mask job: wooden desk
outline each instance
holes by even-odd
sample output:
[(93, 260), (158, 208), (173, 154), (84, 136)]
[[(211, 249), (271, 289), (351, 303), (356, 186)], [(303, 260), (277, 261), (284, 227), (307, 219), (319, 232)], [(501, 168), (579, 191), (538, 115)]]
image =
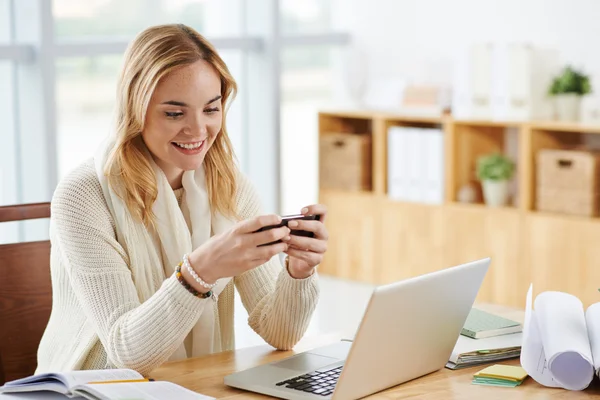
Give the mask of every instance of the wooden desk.
[[(223, 378), (228, 374), (262, 364), (288, 357), (296, 353), (334, 342), (340, 339), (340, 335), (332, 335), (315, 338), (305, 338), (291, 351), (277, 351), (267, 345), (241, 349), (178, 362), (166, 363), (150, 375), (153, 379), (170, 381), (200, 393), (221, 399), (267, 399), (265, 396), (228, 387), (223, 384)], [(484, 366), (480, 366), (454, 371), (444, 368), (438, 371), (368, 397), (370, 399), (391, 399), (414, 398), (432, 400), (469, 399), (504, 400), (508, 398), (517, 400), (556, 399), (600, 399), (600, 386), (597, 377), (587, 390), (579, 392), (544, 387), (538, 384), (529, 377), (522, 385), (516, 388), (504, 388), (473, 385), (471, 381), (474, 373)], [(490, 306), (484, 308), (521, 321), (523, 312)], [(501, 362), (505, 364), (519, 365), (519, 359)]]

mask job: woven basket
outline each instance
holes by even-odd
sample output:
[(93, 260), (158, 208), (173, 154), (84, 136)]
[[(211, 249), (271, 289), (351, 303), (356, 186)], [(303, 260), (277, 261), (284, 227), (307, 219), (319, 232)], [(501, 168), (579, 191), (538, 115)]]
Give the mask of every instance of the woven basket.
[(546, 149), (538, 151), (537, 160), (537, 182), (536, 209), (542, 211), (557, 212), (590, 217), (597, 216), (599, 212), (599, 187), (598, 180), (600, 168), (600, 153), (582, 150), (564, 150)]
[(371, 164), (371, 155), (372, 151), (371, 136), (367, 134), (335, 133), (326, 133), (320, 136), (319, 163), (319, 171), (320, 187), (326, 189), (334, 189), (352, 191), (370, 191), (372, 183)]

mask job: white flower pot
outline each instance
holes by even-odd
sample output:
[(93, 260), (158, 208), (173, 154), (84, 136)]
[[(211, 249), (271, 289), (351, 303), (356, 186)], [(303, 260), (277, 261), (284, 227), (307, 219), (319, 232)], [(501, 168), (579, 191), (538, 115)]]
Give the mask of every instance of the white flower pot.
[(570, 94), (561, 94), (555, 96), (555, 102), (556, 116), (558, 120), (563, 121), (579, 121), (581, 100), (581, 96), (573, 93), (574, 94), (568, 93)]
[(488, 206), (495, 207), (500, 207), (508, 205), (509, 185), (509, 181), (507, 180), (498, 181), (484, 180), (482, 183), (483, 189), (483, 193), (485, 202)]

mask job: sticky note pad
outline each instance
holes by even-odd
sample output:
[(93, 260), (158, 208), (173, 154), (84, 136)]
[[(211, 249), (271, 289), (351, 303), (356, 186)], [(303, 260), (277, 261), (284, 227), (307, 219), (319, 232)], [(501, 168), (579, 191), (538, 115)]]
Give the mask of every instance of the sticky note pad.
[(504, 380), (500, 379), (479, 378), (475, 377), (472, 382), (473, 384), (490, 386), (509, 387), (515, 387), (520, 385), (521, 381)]
[(491, 378), (500, 379), (517, 382), (523, 381), (528, 375), (522, 367), (518, 366), (502, 365), (497, 364), (486, 368), (474, 374), (474, 377), (479, 378)]

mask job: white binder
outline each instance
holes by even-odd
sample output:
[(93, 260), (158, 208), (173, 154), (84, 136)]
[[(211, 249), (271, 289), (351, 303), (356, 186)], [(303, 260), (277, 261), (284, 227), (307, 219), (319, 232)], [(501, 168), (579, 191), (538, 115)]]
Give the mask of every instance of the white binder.
[(442, 129), (407, 127), (397, 127), (389, 127), (388, 134), (388, 197), (394, 200), (435, 204), (442, 204), (444, 197), (444, 138)]

